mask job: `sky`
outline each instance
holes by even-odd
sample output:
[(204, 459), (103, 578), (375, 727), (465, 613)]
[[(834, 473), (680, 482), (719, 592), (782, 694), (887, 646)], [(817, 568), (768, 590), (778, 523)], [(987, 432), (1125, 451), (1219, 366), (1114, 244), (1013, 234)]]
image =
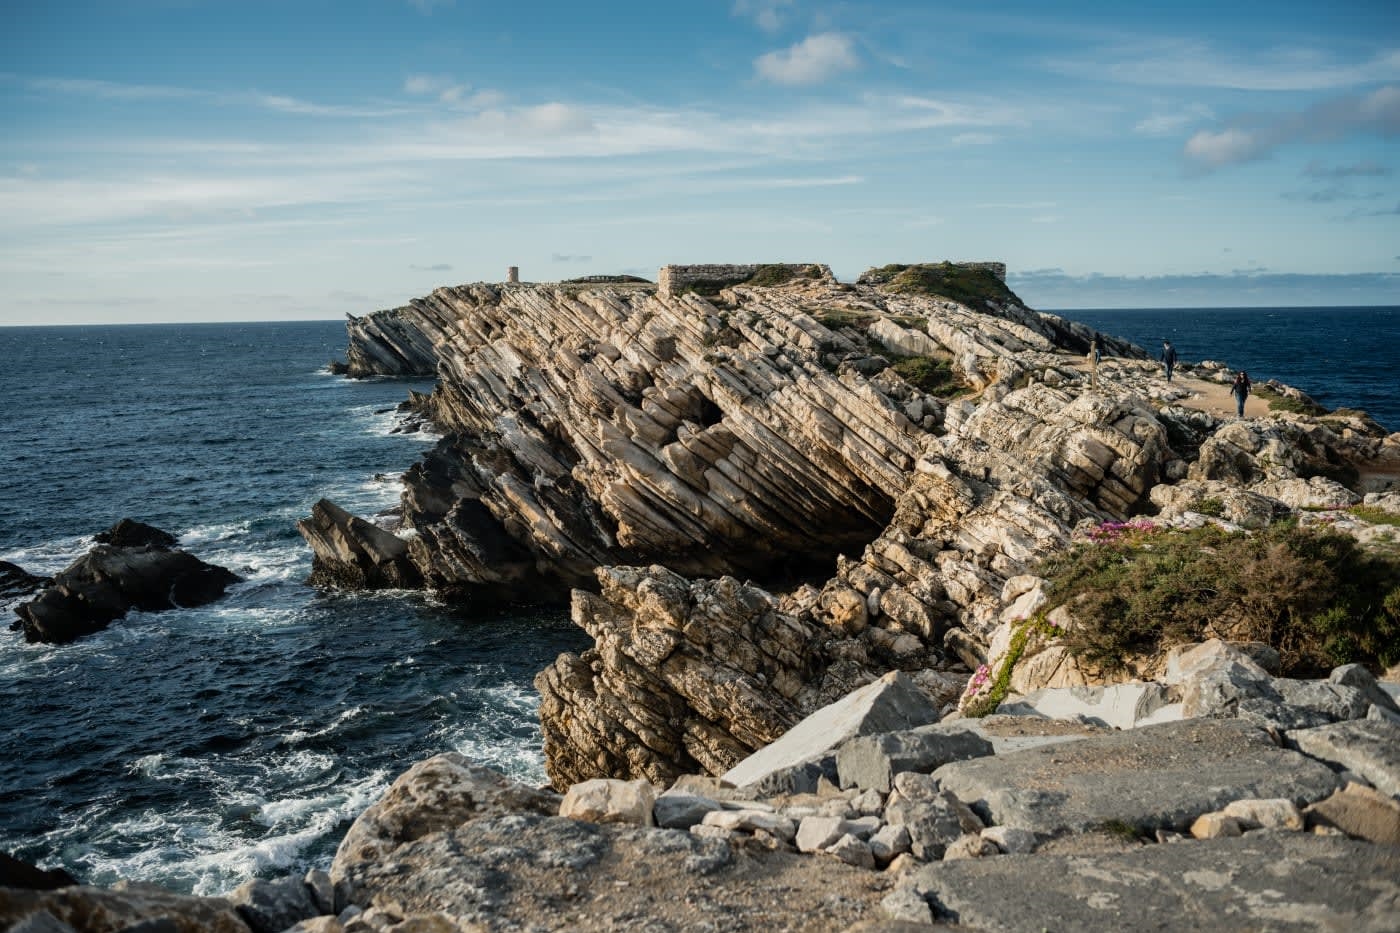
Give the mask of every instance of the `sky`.
[(511, 264), (530, 282), (621, 272), (649, 277), (667, 262), (825, 262), (846, 282), (872, 265), (945, 260), (1004, 260), (1010, 285), (1036, 309), (1400, 304), (1400, 3), (1388, 2), (1074, 2), (943, 3), (938, 0), (513, 0), (2, 0), (0, 39), (0, 324), (319, 319), (401, 305), (442, 285), (503, 280)]

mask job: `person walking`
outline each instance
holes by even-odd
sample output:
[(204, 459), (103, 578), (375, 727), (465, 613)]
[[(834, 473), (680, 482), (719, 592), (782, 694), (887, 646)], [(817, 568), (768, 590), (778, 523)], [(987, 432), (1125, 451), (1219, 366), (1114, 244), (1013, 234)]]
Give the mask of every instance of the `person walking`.
[(1246, 400), (1251, 392), (1252, 384), (1250, 379), (1245, 371), (1238, 371), (1230, 390), (1237, 403), (1237, 416), (1244, 418)]
[(1091, 388), (1097, 388), (1098, 384), (1098, 371), (1101, 354), (1099, 338), (1096, 334), (1091, 342), (1088, 358), (1090, 368), (1091, 380)]
[(1177, 353), (1170, 341), (1164, 340), (1161, 361), (1164, 363), (1166, 380), (1170, 383), (1172, 380), (1173, 372), (1177, 362)]

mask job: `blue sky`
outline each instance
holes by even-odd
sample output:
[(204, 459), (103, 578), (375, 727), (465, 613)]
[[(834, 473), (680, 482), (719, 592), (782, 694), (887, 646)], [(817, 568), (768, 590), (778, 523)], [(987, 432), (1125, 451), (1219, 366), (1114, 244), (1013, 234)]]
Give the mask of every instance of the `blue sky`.
[(0, 324), (327, 318), (401, 304), (442, 284), (501, 279), (510, 264), (536, 282), (618, 271), (649, 276), (664, 262), (823, 261), (848, 280), (873, 264), (950, 259), (1003, 259), (1020, 295), (1035, 308), (1400, 304), (1400, 3), (1376, 2), (983, 3), (733, 0), (664, 3), (440, 0), (19, 0), (5, 5), (0, 52)]

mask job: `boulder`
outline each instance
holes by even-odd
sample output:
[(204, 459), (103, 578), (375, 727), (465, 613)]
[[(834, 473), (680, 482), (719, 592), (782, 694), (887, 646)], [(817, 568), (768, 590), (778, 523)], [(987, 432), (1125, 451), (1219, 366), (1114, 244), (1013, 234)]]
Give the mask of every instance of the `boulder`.
[(1334, 723), (1309, 729), (1293, 730), (1286, 735), (1288, 745), (1339, 770), (1350, 771), (1360, 776), (1381, 792), (1400, 799), (1400, 725), (1386, 719), (1368, 719)]
[(1236, 820), (1243, 829), (1278, 829), (1294, 831), (1302, 830), (1305, 824), (1302, 814), (1293, 801), (1283, 798), (1249, 799), (1233, 801), (1224, 808), (1223, 814)]
[(1395, 905), (1400, 899), (1400, 849), (1343, 839), (1291, 834), (1259, 834), (1139, 848), (1106, 854), (1013, 856), (946, 862), (925, 866), (904, 879), (886, 902), (900, 894), (899, 904), (922, 903), (938, 920), (971, 929), (1034, 933), (1046, 930), (1132, 930), (1146, 927), (1166, 933), (1191, 933), (1203, 929), (1392, 931), (1395, 927)]
[[(30, 642), (65, 643), (100, 630), (132, 609), (151, 611), (202, 605), (219, 598), (239, 577), (223, 567), (208, 564), (183, 551), (166, 549), (165, 545), (151, 543), (132, 546), (100, 544), (55, 576), (50, 584), (32, 600), (15, 607), (24, 636)], [(164, 534), (148, 526), (120, 531), (121, 523), (112, 530), (120, 540), (155, 539)]]
[(227, 898), (253, 933), (279, 933), (304, 920), (310, 919), (321, 913), (314, 901), (310, 890), (300, 878), (287, 877), (276, 880), (253, 879), (236, 888)]
[(0, 561), (0, 605), (29, 595), (51, 583), (49, 578), (37, 576), (10, 562)]
[(895, 776), (903, 771), (929, 773), (946, 763), (993, 754), (993, 745), (976, 732), (960, 723), (937, 723), (907, 731), (856, 737), (842, 744), (835, 753), (840, 786), (887, 793), (892, 789)]
[(144, 929), (174, 933), (249, 933), (249, 928), (231, 904), (224, 899), (187, 896), (173, 893), (152, 885), (120, 884), (112, 889), (74, 885), (44, 892), (0, 886), (0, 924), (20, 926), (28, 918), (38, 916), (40, 925), (30, 929), (46, 932), (55, 928), (41, 925), (49, 922), (43, 915), (82, 933), (113, 933), (152, 924)]
[(574, 785), (566, 792), (559, 808), (559, 816), (599, 823), (617, 822), (643, 826), (654, 825), (653, 810), (656, 800), (655, 788), (646, 781), (624, 781), (609, 779), (595, 779)]
[(722, 804), (709, 798), (690, 794), (667, 791), (656, 798), (653, 810), (654, 824), (663, 828), (686, 829), (702, 822), (707, 813), (722, 809)]
[(1304, 816), (1309, 826), (1333, 828), (1355, 838), (1393, 846), (1400, 846), (1400, 801), (1361, 784), (1350, 783), (1334, 794), (1307, 807)]
[(945, 765), (932, 775), (941, 788), (968, 802), (988, 823), (1024, 829), (1043, 839), (1109, 826), (1128, 826), (1141, 833), (1160, 828), (1185, 831), (1200, 814), (1215, 811), (1238, 799), (1285, 797), (1300, 805), (1321, 799), (1342, 785), (1340, 779), (1326, 766), (1296, 752), (1276, 747), (1265, 731), (1240, 721), (1200, 719), (1152, 726), (986, 758)]
[[(838, 746), (856, 736), (890, 732), (935, 722), (939, 717), (939, 710), (906, 674), (894, 671), (838, 701), (809, 715), (776, 741), (740, 762), (723, 775), (722, 779), (738, 786), (762, 786), (765, 780), (794, 773), (794, 769), (809, 767), (832, 755)], [(810, 791), (816, 788), (815, 775), (808, 779), (804, 771), (799, 785), (782, 788), (791, 791)]]
[(980, 834), (985, 824), (969, 807), (953, 794), (941, 789), (937, 781), (928, 775), (905, 773), (896, 778), (896, 792), (886, 807), (885, 818), (889, 825), (905, 828), (909, 833), (912, 855), (926, 861), (942, 858), (948, 846), (966, 834)]
[(313, 507), (311, 517), (298, 521), (297, 528), (313, 551), (313, 568), (308, 582), (315, 586), (333, 586), (352, 589), (415, 588), (422, 584), (421, 573), (410, 558), (408, 542), (348, 512), (326, 499), (321, 499)]
[(63, 869), (41, 869), (15, 858), (4, 852), (0, 852), (0, 887), (35, 890), (50, 890), (80, 884), (76, 878)]
[(179, 542), (176, 536), (145, 523), (129, 518), (123, 518), (109, 529), (95, 535), (94, 540), (98, 543), (127, 548), (153, 547), (160, 549), (171, 549)]

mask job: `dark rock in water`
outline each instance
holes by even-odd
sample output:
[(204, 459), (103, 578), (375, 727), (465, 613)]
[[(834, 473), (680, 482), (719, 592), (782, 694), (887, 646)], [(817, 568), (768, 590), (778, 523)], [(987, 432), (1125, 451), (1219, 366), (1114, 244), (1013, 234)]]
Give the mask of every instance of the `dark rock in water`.
[(174, 535), (152, 526), (129, 518), (123, 518), (111, 528), (94, 536), (96, 542), (124, 548), (149, 547), (167, 549), (175, 546), (177, 539)]
[(220, 597), (228, 586), (242, 579), (225, 568), (203, 562), (184, 551), (172, 550), (157, 542), (175, 539), (167, 533), (135, 522), (120, 523), (105, 534), (110, 540), (153, 542), (139, 545), (100, 544), (56, 576), (36, 598), (15, 608), (26, 639), (31, 642), (65, 643), (100, 630), (133, 608), (149, 611), (202, 605)]
[(78, 880), (62, 869), (43, 870), (15, 858), (4, 852), (0, 852), (0, 887), (5, 887), (32, 890), (51, 890), (79, 884)]
[(327, 365), (328, 372), (333, 375), (345, 375), (349, 373), (349, 368), (348, 364), (342, 361), (332, 360)]
[(313, 506), (311, 517), (298, 522), (298, 529), (314, 552), (313, 569), (308, 582), (316, 586), (337, 586), (349, 588), (411, 588), (423, 585), (421, 575), (409, 557), (407, 542), (361, 518), (353, 515), (326, 499), (322, 499)]
[(49, 583), (49, 578), (41, 577), (31, 574), (15, 564), (0, 560), (0, 602), (31, 594)]

